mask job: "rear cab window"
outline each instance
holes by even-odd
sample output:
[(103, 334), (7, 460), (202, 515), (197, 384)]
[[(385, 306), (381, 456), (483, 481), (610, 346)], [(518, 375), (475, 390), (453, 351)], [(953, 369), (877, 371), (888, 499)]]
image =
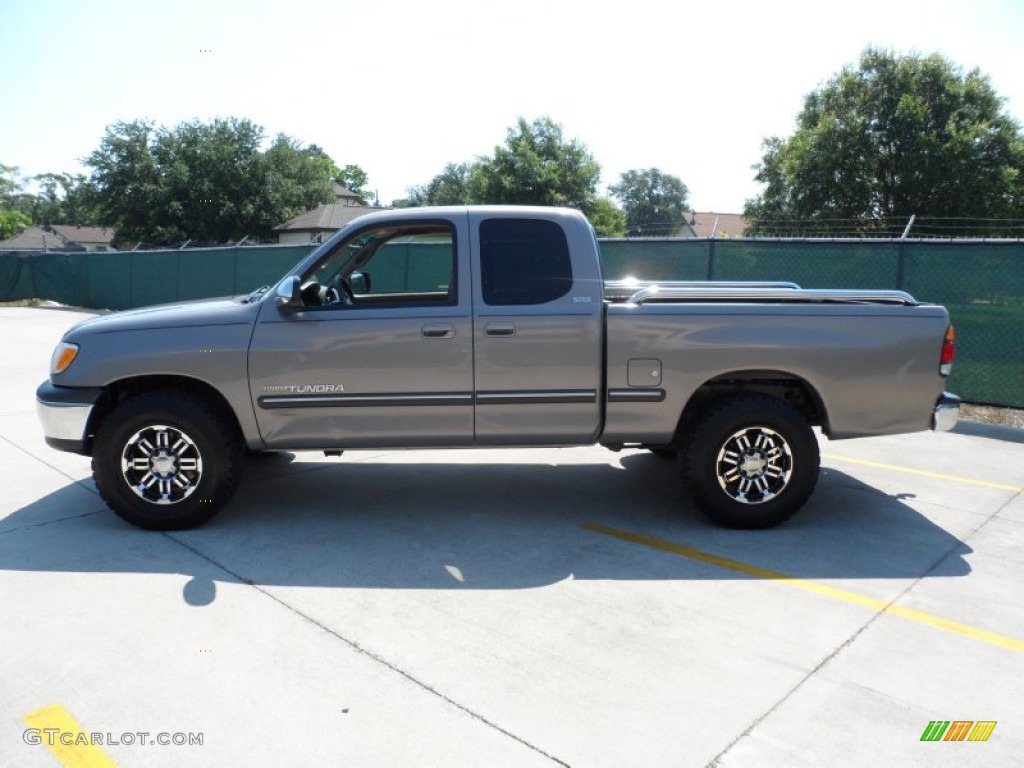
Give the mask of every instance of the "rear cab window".
[(573, 272), (568, 243), (562, 227), (554, 221), (538, 219), (510, 218), (488, 218), (480, 223), (480, 254), (482, 298), (485, 304), (493, 306), (516, 306), (544, 304), (565, 297), (573, 287)]

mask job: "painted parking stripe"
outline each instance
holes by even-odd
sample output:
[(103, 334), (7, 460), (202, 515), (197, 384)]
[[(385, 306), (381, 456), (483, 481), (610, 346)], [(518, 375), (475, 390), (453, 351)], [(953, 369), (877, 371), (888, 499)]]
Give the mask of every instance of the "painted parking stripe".
[(831, 460), (852, 463), (870, 467), (879, 468), (927, 477), (961, 483), (1017, 492), (1024, 492), (1024, 486), (1019, 486), (997, 483), (960, 476), (935, 472), (899, 465), (895, 465), (863, 459), (831, 454), (823, 454), (823, 458)]
[(117, 768), (116, 762), (111, 758), (99, 746), (89, 743), (90, 735), (61, 704), (52, 704), (25, 715), (22, 720), (31, 729), (36, 729), (40, 744), (45, 745), (64, 768)]
[(653, 537), (628, 532), (593, 522), (586, 522), (583, 526), (586, 530), (684, 557), (764, 580), (771, 580), (790, 587), (814, 593), (892, 615), (1019, 653), (1024, 654), (1024, 641), (867, 596), (767, 569)]

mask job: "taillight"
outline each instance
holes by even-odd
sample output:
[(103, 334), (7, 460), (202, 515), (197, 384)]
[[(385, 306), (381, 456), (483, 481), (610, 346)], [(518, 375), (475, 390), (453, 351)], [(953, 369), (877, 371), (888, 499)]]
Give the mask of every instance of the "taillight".
[(950, 374), (955, 355), (955, 331), (953, 325), (949, 325), (946, 330), (942, 347), (940, 361), (940, 374), (947, 377)]

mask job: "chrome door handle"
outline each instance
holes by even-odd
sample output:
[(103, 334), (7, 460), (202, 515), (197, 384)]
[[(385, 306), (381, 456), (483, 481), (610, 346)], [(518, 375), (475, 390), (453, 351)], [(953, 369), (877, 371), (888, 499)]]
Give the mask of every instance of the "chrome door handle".
[(515, 326), (511, 324), (488, 324), (485, 328), (485, 333), (487, 336), (498, 337), (506, 337), (515, 335)]

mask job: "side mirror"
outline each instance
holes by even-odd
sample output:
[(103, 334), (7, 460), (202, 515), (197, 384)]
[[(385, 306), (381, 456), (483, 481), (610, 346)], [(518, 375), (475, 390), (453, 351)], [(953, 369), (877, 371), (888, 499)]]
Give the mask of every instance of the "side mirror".
[(355, 271), (350, 274), (348, 280), (349, 286), (353, 293), (358, 294), (367, 294), (371, 292), (371, 278), (368, 272)]
[(283, 310), (288, 310), (301, 309), (303, 305), (301, 294), (301, 286), (299, 277), (293, 275), (279, 283), (275, 291), (275, 300), (278, 307)]

